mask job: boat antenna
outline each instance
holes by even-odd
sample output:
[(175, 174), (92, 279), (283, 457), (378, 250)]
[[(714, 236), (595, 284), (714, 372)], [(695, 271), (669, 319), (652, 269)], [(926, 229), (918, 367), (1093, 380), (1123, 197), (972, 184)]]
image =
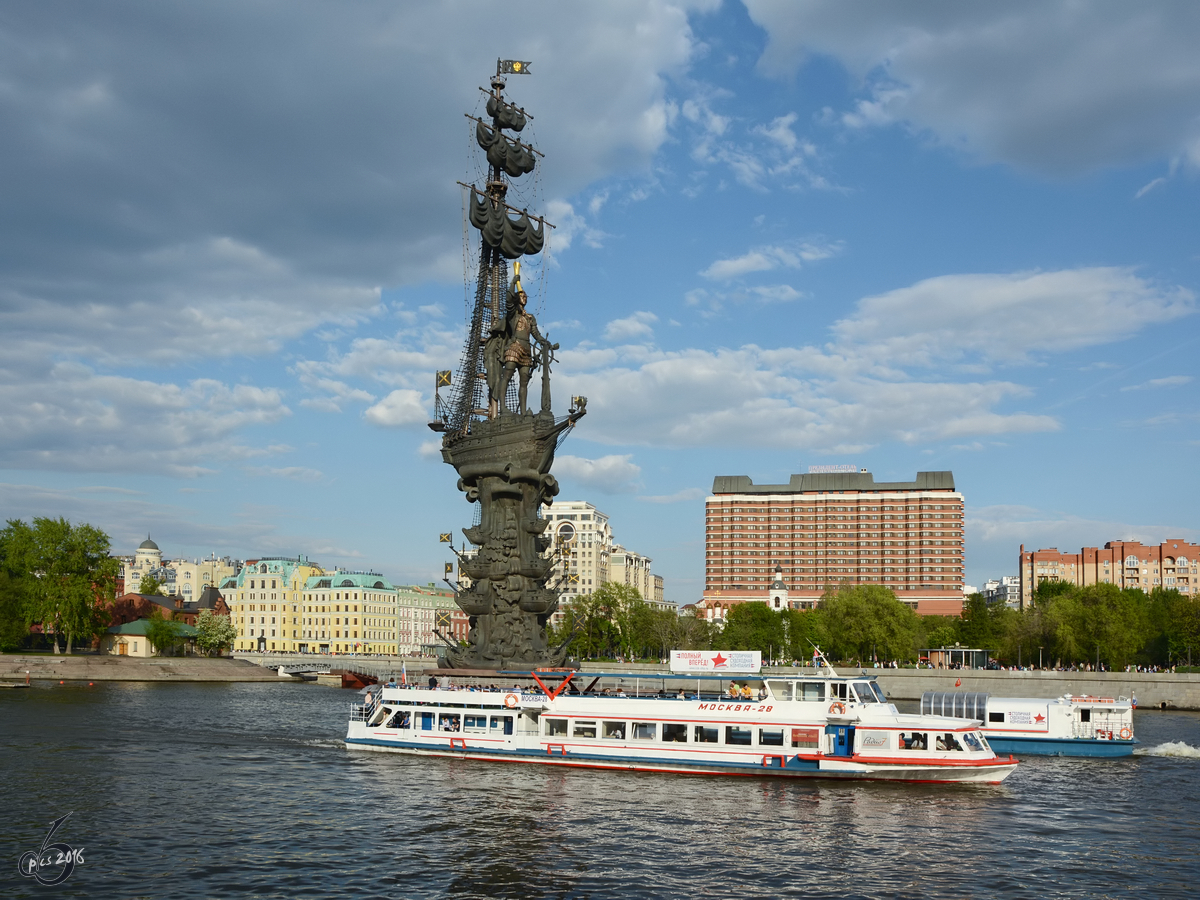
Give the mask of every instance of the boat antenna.
[[(830, 675), (837, 677), (838, 673), (834, 669), (821, 649), (814, 643), (810, 641), (810, 645), (813, 649), (813, 658), (823, 664), (829, 671)], [(821, 668), (818, 665), (818, 671)]]

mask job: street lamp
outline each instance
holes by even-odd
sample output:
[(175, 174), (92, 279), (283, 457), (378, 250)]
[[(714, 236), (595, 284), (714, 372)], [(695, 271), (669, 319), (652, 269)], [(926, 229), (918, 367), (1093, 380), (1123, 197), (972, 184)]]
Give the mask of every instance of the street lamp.
[(1043, 649), (1041, 645), (1039, 645), (1039, 670), (1043, 669), (1042, 656), (1042, 649)]

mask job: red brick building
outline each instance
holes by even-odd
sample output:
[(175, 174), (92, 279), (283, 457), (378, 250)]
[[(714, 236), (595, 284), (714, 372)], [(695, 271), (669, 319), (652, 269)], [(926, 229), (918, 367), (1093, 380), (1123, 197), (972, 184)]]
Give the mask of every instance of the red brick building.
[(778, 563), (789, 607), (812, 607), (826, 589), (843, 583), (886, 586), (920, 614), (960, 615), (963, 607), (963, 496), (955, 490), (952, 472), (921, 472), (913, 482), (875, 483), (872, 474), (865, 472), (793, 475), (787, 485), (755, 485), (747, 476), (717, 476), (706, 504), (706, 566), (705, 589), (699, 611), (750, 600), (770, 602), (781, 593), (774, 574)]
[(206, 587), (198, 601), (187, 602), (180, 596), (147, 595), (131, 593), (118, 596), (108, 608), (112, 626), (118, 626), (151, 616), (155, 610), (159, 610), (164, 618), (180, 621), (195, 627), (201, 609), (210, 609), (214, 615), (229, 616), (230, 611), (221, 594), (215, 588)]
[(1156, 546), (1148, 546), (1135, 541), (1110, 541), (1103, 548), (1085, 547), (1078, 553), (1063, 553), (1054, 548), (1026, 551), (1023, 543), (1020, 548), (1021, 606), (1025, 608), (1031, 604), (1034, 591), (1039, 584), (1047, 580), (1064, 581), (1080, 586), (1104, 583), (1111, 583), (1123, 588), (1139, 588), (1148, 593), (1157, 587), (1174, 588), (1186, 594), (1195, 595), (1200, 593), (1200, 546), (1180, 539), (1170, 539)]

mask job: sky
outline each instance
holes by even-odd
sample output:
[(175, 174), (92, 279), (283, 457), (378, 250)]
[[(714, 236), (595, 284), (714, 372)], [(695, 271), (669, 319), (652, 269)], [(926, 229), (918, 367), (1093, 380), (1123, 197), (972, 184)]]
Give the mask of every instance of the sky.
[(951, 470), (966, 502), (966, 582), (1016, 574), (1019, 545), (1075, 550), (1113, 540), (1198, 539), (1200, 317), (1200, 5), (1189, 2), (842, 2), (838, 0), (612, 0), (599, 4), (465, 2), (198, 0), (185, 4), (59, 1), (6, 6), (0, 18), (0, 511), (5, 519), (57, 516), (102, 527), (125, 554), (150, 533), (168, 557), (306, 555), (325, 565), (378, 571), (400, 584), (439, 581), (447, 554), (437, 534), (470, 526), (471, 513), (432, 431), (434, 371), (458, 365), (475, 237), (464, 247), (463, 182), (481, 177), (470, 123), (498, 57), (532, 61), (530, 74), (508, 78), (508, 96), (534, 116), (527, 131), (546, 158), (514, 195), (558, 226), (524, 278), (542, 331), (561, 345), (555, 376), (556, 413), (574, 393), (588, 396), (588, 413), (559, 450), (560, 499), (589, 500), (610, 516), (616, 541), (651, 558), (672, 602), (696, 602), (703, 587), (703, 504), (717, 474), (782, 484), (811, 465), (855, 463), (882, 481), (911, 481), (918, 471)]

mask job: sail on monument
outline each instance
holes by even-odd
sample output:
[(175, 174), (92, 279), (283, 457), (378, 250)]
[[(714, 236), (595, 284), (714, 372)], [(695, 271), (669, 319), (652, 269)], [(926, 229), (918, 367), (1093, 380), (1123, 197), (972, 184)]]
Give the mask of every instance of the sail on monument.
[[(566, 414), (557, 418), (552, 410), (551, 369), (557, 347), (540, 331), (520, 278), (520, 258), (542, 254), (551, 225), (542, 217), (506, 202), (514, 180), (532, 174), (542, 154), (519, 137), (531, 116), (504, 96), (508, 75), (528, 74), (530, 62), (499, 59), (486, 104), (487, 119), (473, 117), (475, 141), (486, 156), (487, 173), (483, 186), (464, 183), (468, 219), (480, 247), (473, 303), (469, 310), (465, 344), (456, 377), (439, 371), (435, 396), (436, 420), (429, 426), (442, 434), (442, 458), (459, 473), (458, 487), (475, 507), (475, 524), (462, 530), (474, 552), (460, 553), (456, 603), (469, 616), (470, 630), (465, 648), (447, 639), (446, 667), (492, 669), (562, 665), (566, 656), (565, 646), (549, 646), (545, 627), (559, 604), (559, 584), (549, 584), (555, 570), (547, 524), (540, 511), (560, 490), (551, 470), (557, 447), (586, 411), (586, 398), (574, 397)], [(529, 388), (534, 372), (540, 372), (540, 397), (536, 412), (529, 402)], [(448, 387), (448, 400), (439, 392)]]

